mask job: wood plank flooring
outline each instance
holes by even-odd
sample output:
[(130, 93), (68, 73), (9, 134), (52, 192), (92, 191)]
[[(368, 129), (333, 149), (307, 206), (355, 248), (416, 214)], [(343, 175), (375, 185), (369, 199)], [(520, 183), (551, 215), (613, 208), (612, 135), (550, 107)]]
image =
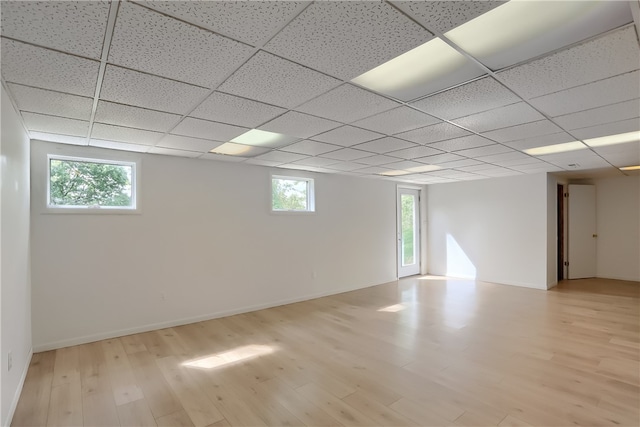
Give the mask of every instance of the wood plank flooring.
[(556, 426), (579, 425), (602, 426), (639, 426), (640, 418), (640, 283), (595, 279), (566, 281), (550, 292), (478, 282), (431, 277), (407, 279), (375, 287), (271, 309), (34, 354), (14, 420), (13, 426), (289, 426), (298, 425), (321, 426)]

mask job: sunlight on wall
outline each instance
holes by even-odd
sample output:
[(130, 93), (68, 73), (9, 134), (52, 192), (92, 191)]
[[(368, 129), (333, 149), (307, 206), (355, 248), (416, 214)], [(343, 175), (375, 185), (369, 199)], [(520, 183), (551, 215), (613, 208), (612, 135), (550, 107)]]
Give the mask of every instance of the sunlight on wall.
[(446, 276), (474, 279), (476, 278), (476, 269), (474, 265), (452, 235), (447, 234), (447, 269)]
[(260, 356), (273, 353), (276, 349), (275, 347), (264, 345), (249, 345), (247, 346), (239, 347), (233, 350), (183, 362), (182, 365), (188, 367), (204, 369), (212, 369), (256, 358)]

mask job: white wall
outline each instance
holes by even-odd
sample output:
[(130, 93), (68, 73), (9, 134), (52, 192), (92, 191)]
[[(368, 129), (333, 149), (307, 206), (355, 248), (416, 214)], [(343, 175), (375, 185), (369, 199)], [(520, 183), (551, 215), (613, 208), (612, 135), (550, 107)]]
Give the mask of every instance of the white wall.
[(592, 181), (596, 185), (597, 249), (597, 277), (606, 278), (640, 281), (640, 176), (635, 176), (599, 179)]
[[(278, 169), (276, 173), (315, 177), (317, 213), (308, 215), (270, 214), (270, 169), (256, 166), (138, 154), (34, 142), (32, 146), (32, 175), (33, 319), (34, 349), (40, 350), (197, 320), (384, 283), (396, 279), (395, 230), (396, 185), (392, 182), (335, 175), (314, 174)], [(47, 153), (93, 156), (106, 155), (122, 159), (141, 159), (141, 214), (117, 215), (93, 214), (44, 214)]]
[[(1, 336), (0, 343), (1, 361), (0, 372), (1, 384), (0, 409), (2, 425), (8, 425), (15, 409), (30, 360), (32, 345), (31, 335), (29, 230), (29, 205), (30, 201), (29, 172), (29, 142), (28, 137), (10, 100), (2, 86), (1, 93), (0, 179), (0, 272)], [(12, 353), (12, 369), (8, 371), (8, 352)]]
[(536, 174), (456, 183), (432, 185), (428, 186), (428, 234), (429, 270), (431, 274), (464, 277), (475, 277), (479, 280), (505, 284), (547, 289), (548, 281), (547, 257), (548, 215), (548, 183), (546, 174)]

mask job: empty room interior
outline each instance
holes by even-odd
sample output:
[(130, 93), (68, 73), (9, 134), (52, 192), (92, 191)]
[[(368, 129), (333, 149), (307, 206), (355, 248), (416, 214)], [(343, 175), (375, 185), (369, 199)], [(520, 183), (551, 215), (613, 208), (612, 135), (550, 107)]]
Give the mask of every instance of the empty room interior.
[(640, 426), (640, 1), (163, 1), (157, 0), (1, 1), (0, 271), (0, 423), (4, 426), (497, 426)]

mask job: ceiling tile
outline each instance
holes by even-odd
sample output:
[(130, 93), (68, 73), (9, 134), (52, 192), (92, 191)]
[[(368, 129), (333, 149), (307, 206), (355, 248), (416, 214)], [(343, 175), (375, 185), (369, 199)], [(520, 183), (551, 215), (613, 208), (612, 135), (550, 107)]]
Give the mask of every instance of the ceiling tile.
[(583, 150), (579, 150), (570, 152), (540, 156), (540, 159), (566, 169), (575, 169), (575, 167), (570, 167), (569, 164), (576, 164), (578, 165), (577, 169), (585, 169), (610, 167), (609, 163), (592, 151), (584, 148)]
[(431, 164), (435, 164), (439, 165), (448, 162), (465, 159), (465, 157), (456, 154), (450, 153), (444, 153), (442, 154), (434, 155), (416, 159), (417, 160), (423, 163)]
[(441, 118), (449, 120), (493, 109), (518, 102), (521, 99), (503, 86), (494, 79), (490, 77), (485, 77), (412, 103), (412, 105), (428, 113)]
[(195, 24), (231, 38), (253, 45), (258, 45), (265, 42), (294, 17), (309, 3), (305, 1), (145, 1), (140, 3), (170, 15)]
[(228, 93), (288, 108), (292, 108), (338, 85), (340, 81), (310, 69), (267, 53), (260, 51), (248, 61), (220, 86), (219, 90)]
[(392, 1), (392, 3), (404, 11), (428, 29), (442, 34), (464, 23), (473, 19), (506, 2), (507, 1), (466, 1), (446, 0), (444, 1)]
[(256, 159), (276, 162), (280, 164), (294, 162), (299, 161), (308, 157), (304, 155), (284, 152), (274, 150), (264, 154), (256, 157)]
[(347, 1), (338, 2), (317, 2), (310, 5), (265, 46), (267, 50), (302, 64), (342, 79), (349, 80), (383, 63), (424, 43), (433, 37), (430, 33), (385, 2)]
[(415, 144), (401, 139), (390, 137), (385, 137), (372, 141), (363, 143), (358, 145), (354, 148), (380, 154), (390, 153), (389, 152), (413, 147), (417, 147)]
[(396, 135), (394, 136), (421, 144), (429, 144), (435, 142), (459, 137), (472, 134), (470, 132), (448, 123), (442, 123), (433, 125), (402, 133)]
[(236, 126), (204, 120), (187, 117), (170, 132), (174, 134), (218, 141), (228, 141), (246, 132), (248, 129)]
[(109, 13), (110, 2), (105, 0), (100, 1), (83, 2), (81, 8), (76, 1), (8, 1), (2, 2), (2, 18), (1, 22), (2, 36), (9, 37), (50, 48), (97, 59), (101, 56), (103, 41)]
[(127, 143), (111, 141), (96, 139), (92, 139), (88, 142), (90, 146), (109, 149), (146, 153), (150, 149), (150, 145), (143, 145)]
[(335, 151), (341, 148), (340, 146), (319, 142), (308, 140), (304, 140), (287, 146), (282, 148), (281, 147), (281, 151), (290, 152), (301, 154), (312, 155), (318, 155), (326, 153), (331, 151)]
[(633, 26), (628, 26), (620, 30), (609, 33), (603, 36), (531, 62), (498, 73), (498, 77), (519, 94), (525, 97), (530, 98), (563, 90), (635, 70), (640, 69), (640, 53), (636, 36)]
[(443, 168), (453, 169), (457, 169), (463, 167), (465, 167), (482, 165), (484, 164), (480, 161), (472, 159), (460, 159), (462, 160), (457, 160), (449, 162), (440, 163), (439, 165)]
[(106, 70), (100, 95), (100, 99), (173, 113), (184, 114), (190, 110), (208, 93), (206, 89), (122, 68), (108, 65)]
[(392, 169), (385, 168), (387, 167), (369, 166), (371, 167), (366, 167), (352, 171), (357, 174), (366, 175), (376, 175), (381, 174), (381, 173), (390, 171)]
[(640, 164), (640, 143), (636, 142), (629, 142), (631, 143), (620, 144), (609, 146), (598, 147), (594, 148), (597, 154), (605, 158), (609, 162), (618, 167), (620, 167)]
[[(521, 166), (534, 165), (539, 166), (545, 163), (535, 158), (524, 155), (524, 157), (520, 158), (516, 158), (508, 160), (497, 160), (491, 162), (500, 166), (514, 168), (520, 170)], [(488, 159), (494, 156), (488, 156), (486, 157), (482, 157), (481, 160), (490, 162), (492, 160)], [(511, 154), (510, 152), (505, 154)], [(501, 156), (500, 154), (495, 156)]]
[(364, 128), (390, 135), (434, 124), (440, 122), (440, 120), (406, 106), (402, 106), (385, 112), (380, 113), (362, 120), (355, 122), (354, 125)]
[(516, 140), (505, 143), (507, 145), (518, 150), (523, 150), (531, 148), (552, 145), (574, 141), (576, 139), (564, 131), (552, 134), (544, 135)]
[[(458, 165), (457, 170), (468, 172), (474, 172), (474, 173), (482, 170), (493, 169), (497, 166), (496, 165), (479, 162), (477, 164), (466, 166), (459, 166)], [(445, 163), (444, 162), (443, 166), (447, 164)]]
[(406, 160), (402, 161), (398, 161), (384, 165), (386, 169), (399, 170), (406, 170), (412, 168), (421, 167), (425, 167), (424, 163), (421, 163), (409, 160)]
[(484, 162), (490, 163), (494, 163), (502, 165), (507, 165), (502, 163), (504, 162), (516, 161), (516, 163), (510, 163), (513, 164), (524, 164), (520, 162), (524, 162), (525, 163), (533, 161), (535, 162), (534, 158), (530, 156), (517, 151), (510, 151), (502, 153), (483, 155), (478, 155), (473, 157)]
[(452, 139), (431, 144), (428, 146), (435, 148), (448, 152), (461, 150), (494, 144), (493, 142), (487, 139), (477, 135), (470, 135), (465, 137)]
[(347, 161), (343, 161), (341, 162), (332, 164), (327, 166), (328, 169), (340, 171), (344, 172), (348, 172), (363, 168), (363, 164), (355, 163)]
[(92, 139), (99, 139), (147, 145), (153, 145), (162, 137), (162, 133), (125, 127), (104, 124), (98, 123), (94, 123), (91, 136)]
[(626, 120), (594, 126), (572, 130), (571, 133), (577, 138), (582, 140), (592, 138), (636, 131), (640, 130), (640, 121), (637, 117), (633, 119)]
[(376, 155), (374, 156), (367, 157), (357, 160), (358, 164), (359, 163), (372, 166), (377, 166), (395, 162), (399, 160), (398, 158), (385, 155)]
[(173, 135), (166, 135), (156, 144), (159, 147), (201, 152), (207, 152), (214, 148), (223, 144), (223, 142), (204, 139)]
[(307, 138), (322, 132), (341, 126), (341, 123), (293, 111), (288, 112), (263, 125), (258, 129), (289, 135), (296, 136), (302, 138)]
[(96, 122), (136, 128), (161, 132), (165, 132), (174, 127), (182, 116), (161, 112), (119, 104), (99, 100), (96, 112), (95, 119)]
[(90, 120), (93, 102), (91, 98), (72, 95), (14, 84), (9, 84), (8, 87), (17, 105), (20, 110), (83, 120)]
[(232, 163), (237, 163), (244, 162), (248, 158), (237, 156), (227, 155), (212, 153), (206, 153), (201, 155), (198, 159), (205, 160), (222, 161)]
[(99, 70), (99, 62), (49, 50), (2, 38), (1, 48), (2, 75), (6, 82), (17, 83), (73, 94), (93, 97)]
[(487, 132), (483, 132), (483, 136), (502, 143), (550, 134), (562, 131), (557, 125), (547, 119), (514, 126)]
[(443, 153), (442, 151), (431, 147), (423, 146), (415, 146), (413, 147), (399, 150), (388, 153), (389, 155), (405, 159), (412, 159), (424, 157)]
[(214, 92), (201, 104), (191, 113), (193, 117), (252, 128), (264, 123), (285, 112), (285, 109), (255, 101), (218, 92)]
[(524, 102), (518, 103), (467, 116), (454, 120), (456, 124), (478, 132), (483, 132), (535, 121), (545, 119), (542, 115)]
[(640, 72), (636, 71), (618, 76), (540, 97), (530, 100), (531, 104), (542, 111), (551, 116), (557, 116), (629, 100), (640, 97)]
[(339, 162), (338, 160), (319, 157), (311, 157), (298, 161), (292, 163), (306, 166), (321, 167), (325, 167), (329, 165), (334, 164)]
[(350, 126), (343, 126), (313, 137), (315, 140), (340, 145), (346, 147), (373, 140), (374, 139), (383, 137), (384, 135), (366, 130)]
[(65, 144), (87, 146), (87, 141), (86, 137), (82, 137), (66, 135), (48, 133), (44, 132), (33, 131), (29, 131), (29, 135), (32, 140), (34, 139), (51, 142), (61, 143)]
[(250, 57), (254, 50), (249, 46), (202, 29), (128, 2), (121, 2), (109, 52), (109, 62), (118, 65), (185, 82), (210, 88), (221, 83), (229, 74)]
[[(552, 172), (563, 171), (564, 169), (558, 166), (548, 163), (542, 162), (538, 165), (532, 165), (512, 166), (511, 169), (519, 170), (527, 174), (533, 174), (545, 172)], [(531, 167), (525, 167), (527, 166), (533, 166)]]
[(202, 153), (182, 150), (177, 150), (165, 148), (157, 147), (151, 147), (148, 152), (150, 154), (154, 154), (172, 156), (182, 157), (193, 158), (199, 157)]
[(488, 169), (476, 172), (478, 174), (493, 177), (511, 176), (518, 175), (522, 174), (522, 172), (515, 170), (507, 168), (497, 167), (493, 169)]
[(252, 158), (243, 163), (248, 164), (261, 166), (274, 167), (282, 164), (282, 162), (263, 160), (255, 158)]
[(508, 153), (512, 153), (515, 151), (508, 147), (498, 144), (489, 145), (480, 147), (467, 149), (458, 151), (455, 153), (462, 155), (472, 158), (476, 158), (482, 156), (487, 156), (497, 154)]
[(345, 148), (339, 150), (330, 152), (322, 155), (321, 157), (323, 157), (337, 160), (350, 161), (360, 159), (365, 157), (372, 156), (372, 153), (354, 149), (349, 148)]
[(37, 131), (41, 132), (59, 134), (82, 137), (86, 137), (89, 129), (89, 122), (73, 119), (64, 118), (53, 116), (23, 112), (22, 115), (26, 126), (29, 131)]
[(568, 130), (598, 125), (616, 121), (640, 117), (640, 99), (638, 98), (632, 100), (615, 104), (561, 116), (554, 118), (554, 121)]
[(349, 84), (345, 84), (312, 100), (297, 108), (299, 111), (334, 120), (345, 123), (349, 123), (393, 108), (399, 106), (399, 104), (386, 98), (372, 93)]

